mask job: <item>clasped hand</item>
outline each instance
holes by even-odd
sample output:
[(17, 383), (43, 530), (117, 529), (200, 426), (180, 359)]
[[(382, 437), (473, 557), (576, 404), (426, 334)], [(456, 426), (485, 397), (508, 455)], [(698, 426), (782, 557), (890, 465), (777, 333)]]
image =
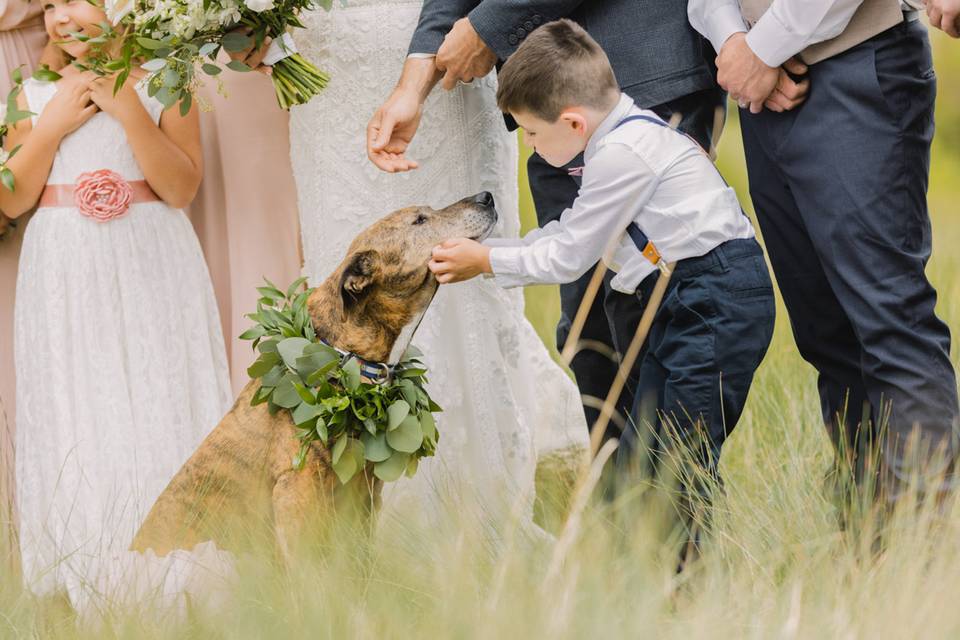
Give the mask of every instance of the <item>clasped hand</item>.
[(759, 113), (765, 107), (776, 112), (788, 111), (798, 106), (806, 99), (809, 88), (809, 79), (805, 78), (797, 83), (789, 74), (804, 75), (808, 72), (806, 65), (794, 58), (789, 60), (781, 67), (777, 68), (766, 65), (749, 47), (744, 33), (736, 33), (724, 43), (716, 60), (718, 71), (718, 82), (742, 108), (748, 107), (752, 113)]

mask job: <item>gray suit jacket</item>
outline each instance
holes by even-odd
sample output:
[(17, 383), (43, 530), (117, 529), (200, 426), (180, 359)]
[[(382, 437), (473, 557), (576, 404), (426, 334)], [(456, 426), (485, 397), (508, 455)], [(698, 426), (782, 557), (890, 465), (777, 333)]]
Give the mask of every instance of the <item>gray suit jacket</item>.
[(457, 19), (468, 16), (475, 30), (502, 62), (514, 51), (530, 31), (543, 23), (565, 17), (576, 21), (588, 31), (606, 51), (622, 90), (633, 98), (638, 105), (646, 108), (662, 104), (697, 91), (716, 87), (710, 60), (715, 57), (709, 44), (690, 27), (687, 17), (687, 0), (425, 0), (417, 27), (410, 45), (409, 53), (436, 53), (447, 33)]

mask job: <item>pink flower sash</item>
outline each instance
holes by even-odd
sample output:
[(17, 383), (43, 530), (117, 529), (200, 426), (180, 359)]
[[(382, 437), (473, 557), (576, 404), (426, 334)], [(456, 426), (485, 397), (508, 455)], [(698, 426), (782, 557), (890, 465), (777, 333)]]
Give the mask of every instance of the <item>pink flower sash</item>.
[(127, 181), (115, 172), (107, 169), (81, 174), (73, 185), (59, 184), (48, 184), (41, 195), (39, 207), (57, 207), (74, 206), (84, 215), (98, 222), (106, 222), (124, 215), (128, 210), (131, 204), (161, 201), (145, 180)]

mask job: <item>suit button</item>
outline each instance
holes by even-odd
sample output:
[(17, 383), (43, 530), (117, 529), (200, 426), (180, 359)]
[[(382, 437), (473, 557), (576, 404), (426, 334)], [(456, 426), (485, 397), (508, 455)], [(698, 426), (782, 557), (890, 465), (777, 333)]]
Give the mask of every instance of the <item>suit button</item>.
[(532, 17), (532, 22), (536, 25), (540, 25), (542, 22), (542, 17), (538, 14), (534, 14)]
[(522, 28), (518, 28), (516, 31), (516, 34), (518, 38), (523, 39), (526, 35), (526, 31)]
[(524, 24), (524, 26), (527, 31), (533, 31), (535, 26), (533, 22), (528, 20)]
[(516, 45), (519, 41), (516, 35), (512, 34), (510, 34), (508, 38), (508, 41), (510, 45)]

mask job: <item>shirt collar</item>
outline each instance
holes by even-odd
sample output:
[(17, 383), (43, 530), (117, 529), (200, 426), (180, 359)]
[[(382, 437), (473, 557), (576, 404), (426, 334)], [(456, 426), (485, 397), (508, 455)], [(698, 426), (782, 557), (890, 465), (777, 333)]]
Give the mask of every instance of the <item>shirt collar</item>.
[(593, 133), (589, 139), (584, 152), (585, 161), (595, 153), (597, 146), (602, 139), (615, 128), (618, 122), (628, 115), (634, 109), (635, 104), (632, 98), (622, 92), (618, 102)]

